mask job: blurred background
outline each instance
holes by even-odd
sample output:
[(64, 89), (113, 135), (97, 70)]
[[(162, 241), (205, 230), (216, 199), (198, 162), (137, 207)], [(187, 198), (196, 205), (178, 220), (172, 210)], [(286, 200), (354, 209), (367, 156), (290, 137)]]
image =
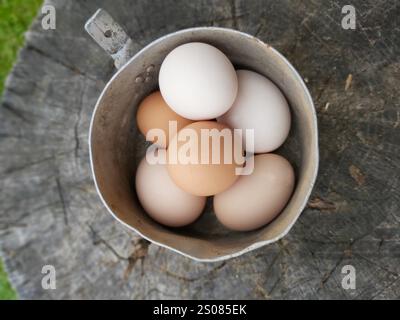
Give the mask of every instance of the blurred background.
[[(17, 58), (19, 48), (23, 45), (24, 39), (24, 32), (26, 31), (39, 10), (43, 1), (41, 0), (0, 0), (0, 98), (4, 88), (6, 78)], [(14, 290), (9, 283), (7, 274), (4, 268), (3, 263), (0, 259), (0, 300), (14, 299), (18, 298)]]

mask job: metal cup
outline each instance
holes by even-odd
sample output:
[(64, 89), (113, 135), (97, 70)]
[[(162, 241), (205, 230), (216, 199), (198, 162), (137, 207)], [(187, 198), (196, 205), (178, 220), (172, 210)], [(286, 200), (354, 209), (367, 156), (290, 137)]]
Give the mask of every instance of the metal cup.
[[(91, 168), (97, 191), (106, 208), (121, 223), (147, 240), (199, 261), (218, 261), (231, 258), (279, 240), (288, 233), (305, 207), (316, 179), (318, 167), (318, 136), (316, 112), (309, 92), (301, 77), (292, 65), (276, 50), (267, 44), (250, 35), (230, 29), (211, 27), (203, 27), (187, 29), (169, 34), (154, 41), (134, 55), (133, 43), (123, 30), (105, 11), (100, 9), (87, 23), (85, 27), (88, 32), (114, 59), (118, 70), (106, 85), (96, 104), (91, 121), (89, 139)], [(148, 144), (138, 131), (135, 119), (137, 107), (141, 100), (158, 87), (158, 74), (162, 61), (171, 50), (180, 45), (189, 42), (205, 42), (218, 48), (227, 55), (235, 66), (257, 72), (271, 79), (282, 91), (289, 102), (292, 118), (292, 127), (287, 141), (276, 152), (286, 157), (294, 166), (296, 174), (295, 191), (282, 213), (269, 224), (257, 230), (249, 232), (232, 232), (221, 226), (216, 219), (209, 202), (202, 217), (193, 224), (183, 228), (167, 228), (152, 220), (141, 207), (136, 196), (134, 184), (136, 167), (145, 154)]]

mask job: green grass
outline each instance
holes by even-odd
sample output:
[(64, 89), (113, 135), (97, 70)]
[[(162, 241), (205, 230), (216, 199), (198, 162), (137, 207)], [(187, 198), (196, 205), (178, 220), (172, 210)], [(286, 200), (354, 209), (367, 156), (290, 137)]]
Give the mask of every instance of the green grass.
[[(24, 40), (24, 36), (23, 35), (36, 15), (42, 3), (42, 0), (0, 0), (0, 98), (4, 88), (4, 82), (16, 58), (18, 51), (23, 44)], [(0, 260), (0, 300), (11, 299), (16, 299), (17, 295), (9, 283), (7, 275), (4, 270), (2, 262)]]
[(2, 262), (0, 260), (0, 300), (12, 300), (17, 299), (17, 297), (16, 293), (11, 286), (8, 280), (7, 275), (4, 270)]
[(18, 49), (22, 46), (24, 39), (23, 35), (36, 15), (42, 3), (42, 0), (0, 0), (0, 96), (3, 91), (4, 85), (4, 81), (12, 66), (15, 60)]

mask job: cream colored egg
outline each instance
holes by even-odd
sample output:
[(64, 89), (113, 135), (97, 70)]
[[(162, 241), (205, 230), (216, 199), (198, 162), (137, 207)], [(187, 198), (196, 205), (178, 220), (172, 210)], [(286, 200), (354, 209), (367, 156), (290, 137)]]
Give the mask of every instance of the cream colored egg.
[(166, 165), (158, 164), (149, 164), (145, 157), (139, 164), (136, 175), (136, 189), (137, 195), (141, 204), (147, 213), (156, 221), (167, 226), (174, 227), (180, 227), (194, 222), (201, 214), (205, 206), (206, 201), (206, 197), (200, 197), (189, 194), (182, 190), (174, 184), (168, 174)]
[[(235, 101), (233, 105), (226, 114), (218, 118), (218, 122), (224, 123), (234, 129), (249, 129), (254, 130), (254, 153), (263, 153), (270, 152), (278, 148), (286, 139), (290, 130), (291, 118), (289, 107), (284, 95), (274, 83), (265, 77), (257, 73), (246, 70), (238, 70), (237, 73), (239, 86), (239, 90)], [(245, 140), (246, 150), (252, 152), (251, 144)], [(243, 135), (244, 139), (247, 136)]]
[(159, 76), (159, 85), (161, 93), (167, 103), (177, 114), (188, 119), (197, 120), (202, 120), (213, 119), (227, 112), (234, 102), (238, 88), (237, 76), (233, 66), (229, 59), (219, 49), (206, 43), (192, 42), (177, 47), (168, 54), (161, 65)]
[(280, 213), (287, 203), (293, 191), (295, 177), (293, 169), (290, 163), (284, 158), (275, 154), (261, 154), (254, 157), (254, 170), (252, 174), (241, 176), (235, 184), (225, 191), (214, 196), (214, 211), (219, 221), (228, 228), (237, 231), (248, 231), (256, 229), (270, 222)]

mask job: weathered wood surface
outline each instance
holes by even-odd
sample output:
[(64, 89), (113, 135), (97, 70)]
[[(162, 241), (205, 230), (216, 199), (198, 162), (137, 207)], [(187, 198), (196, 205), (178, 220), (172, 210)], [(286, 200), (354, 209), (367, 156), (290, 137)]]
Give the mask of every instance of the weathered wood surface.
[[(74, 1), (50, 0), (57, 10), (57, 30), (42, 30), (39, 18), (27, 33), (27, 42), (7, 83), (0, 109), (0, 246), (7, 269), (21, 298), (245, 298), (318, 298), (364, 298), (369, 299), (400, 298), (400, 106), (398, 94), (400, 74), (400, 6), (397, 0), (351, 1), (357, 11), (357, 27), (355, 31), (341, 29), (341, 7), (347, 3), (340, 1), (131, 1)], [(143, 241), (119, 224), (107, 213), (95, 191), (90, 174), (87, 138), (90, 117), (98, 95), (113, 72), (112, 61), (84, 32), (84, 22), (101, 6), (125, 27), (139, 49), (154, 39), (172, 31), (188, 27), (209, 25), (231, 27), (256, 35), (285, 54), (307, 81), (318, 111), (321, 159), (319, 177), (308, 207), (288, 236), (279, 242), (227, 262), (212, 264), (197, 263), (174, 253)], [(57, 289), (45, 291), (41, 286), (41, 267), (46, 264), (54, 265), (57, 271)], [(341, 268), (347, 264), (353, 265), (357, 272), (356, 290), (343, 290)]]

